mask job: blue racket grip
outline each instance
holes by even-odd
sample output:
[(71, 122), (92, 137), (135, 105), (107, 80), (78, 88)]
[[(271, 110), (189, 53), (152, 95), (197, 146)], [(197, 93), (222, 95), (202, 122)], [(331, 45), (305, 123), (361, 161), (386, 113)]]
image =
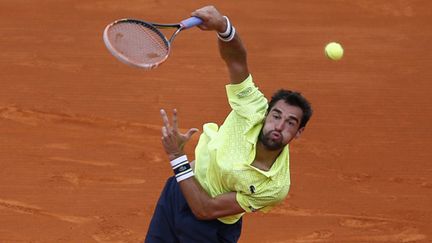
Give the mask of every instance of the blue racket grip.
[(203, 23), (203, 20), (197, 17), (191, 17), (189, 18), (184, 20), (180, 22), (180, 25), (184, 28), (182, 29), (186, 29), (199, 25)]

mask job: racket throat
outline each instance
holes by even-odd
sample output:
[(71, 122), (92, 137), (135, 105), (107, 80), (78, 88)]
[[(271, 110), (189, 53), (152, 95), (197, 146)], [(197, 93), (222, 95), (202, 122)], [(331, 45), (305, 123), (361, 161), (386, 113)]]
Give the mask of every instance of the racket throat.
[(169, 42), (171, 45), (177, 35), (183, 28), (178, 28), (180, 29), (177, 29), (171, 37), (170, 36)]

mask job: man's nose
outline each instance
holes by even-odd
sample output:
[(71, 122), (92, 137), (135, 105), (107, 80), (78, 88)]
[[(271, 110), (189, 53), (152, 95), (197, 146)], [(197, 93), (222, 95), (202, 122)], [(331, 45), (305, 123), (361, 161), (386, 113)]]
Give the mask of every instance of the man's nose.
[(284, 121), (280, 121), (276, 123), (275, 126), (275, 130), (280, 131), (282, 131), (284, 127), (285, 122)]

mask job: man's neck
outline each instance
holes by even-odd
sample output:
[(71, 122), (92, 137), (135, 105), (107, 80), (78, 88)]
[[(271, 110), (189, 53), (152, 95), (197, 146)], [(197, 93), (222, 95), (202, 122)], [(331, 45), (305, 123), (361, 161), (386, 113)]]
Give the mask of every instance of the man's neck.
[(277, 150), (270, 150), (265, 147), (260, 141), (258, 141), (256, 147), (256, 155), (254, 160), (252, 164), (255, 167), (262, 170), (266, 171), (270, 170), (270, 169), (283, 149), (284, 148)]

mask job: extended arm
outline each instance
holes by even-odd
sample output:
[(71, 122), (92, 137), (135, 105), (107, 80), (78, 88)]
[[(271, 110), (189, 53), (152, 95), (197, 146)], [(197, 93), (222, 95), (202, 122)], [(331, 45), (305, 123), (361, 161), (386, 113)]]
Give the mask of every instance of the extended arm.
[[(245, 48), (241, 40), (237, 31), (233, 39), (227, 42), (218, 39), (219, 52), (222, 58), (225, 62), (229, 71), (231, 83), (233, 84), (237, 84), (241, 82), (247, 78), (249, 74), (247, 63), (247, 53)], [(207, 6), (193, 12), (192, 15), (200, 18), (203, 20), (203, 24), (198, 27), (204, 30), (216, 31), (222, 33), (226, 31), (229, 26), (227, 21), (219, 12), (215, 7), (211, 6)]]
[[(186, 179), (181, 180), (179, 183), (181, 190), (189, 206), (196, 217), (202, 220), (208, 220), (236, 214), (244, 212), (236, 200), (236, 192), (231, 192), (219, 195), (213, 198), (205, 191), (197, 180), (192, 175)], [(164, 125), (162, 128), (162, 142), (166, 153), (171, 161), (175, 161), (175, 159), (180, 158), (184, 155), (183, 148), (186, 143), (197, 129), (194, 128), (189, 130), (185, 135), (178, 132), (177, 117), (176, 110), (174, 110), (172, 126), (170, 123), (167, 115), (165, 111), (161, 109), (161, 114)]]

